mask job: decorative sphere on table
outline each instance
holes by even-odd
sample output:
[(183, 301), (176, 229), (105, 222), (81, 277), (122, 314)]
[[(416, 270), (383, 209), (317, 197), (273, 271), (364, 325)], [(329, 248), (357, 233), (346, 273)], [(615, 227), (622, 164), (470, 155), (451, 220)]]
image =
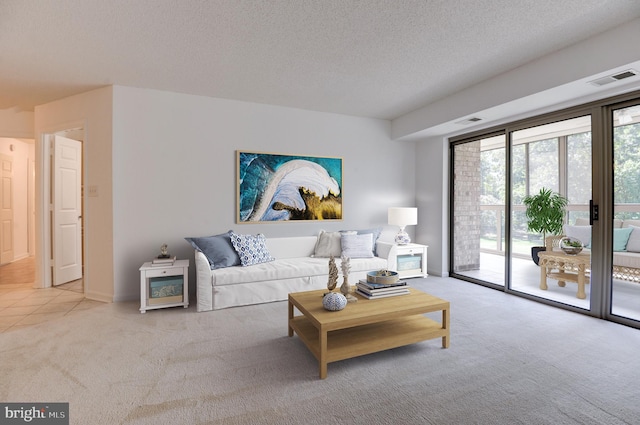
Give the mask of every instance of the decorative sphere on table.
[(327, 294), (323, 298), (323, 306), (326, 310), (333, 311), (338, 311), (344, 309), (347, 304), (347, 300), (345, 296), (339, 293), (332, 292)]

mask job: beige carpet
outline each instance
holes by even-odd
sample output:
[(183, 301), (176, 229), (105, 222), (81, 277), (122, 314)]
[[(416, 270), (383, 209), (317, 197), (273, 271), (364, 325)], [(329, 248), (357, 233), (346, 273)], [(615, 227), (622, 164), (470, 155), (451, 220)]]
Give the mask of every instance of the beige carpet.
[(319, 381), (316, 361), (298, 339), (287, 337), (287, 304), (283, 302), (198, 314), (193, 307), (150, 311), (142, 316), (134, 303), (107, 304), (33, 327), (0, 334), (0, 402), (70, 402), (71, 424), (335, 424), (640, 424), (640, 331), (631, 328), (550, 307), (457, 280), (431, 277), (411, 280), (413, 286), (452, 301), (451, 348), (442, 350), (440, 339), (328, 365), (328, 379)]

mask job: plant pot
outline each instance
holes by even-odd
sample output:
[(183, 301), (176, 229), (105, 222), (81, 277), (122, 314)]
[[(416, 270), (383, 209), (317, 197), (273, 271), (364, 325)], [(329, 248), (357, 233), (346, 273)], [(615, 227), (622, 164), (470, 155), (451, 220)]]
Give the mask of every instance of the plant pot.
[(546, 247), (542, 246), (533, 246), (535, 247), (531, 247), (531, 255), (533, 260), (536, 265), (539, 265), (539, 258), (538, 253), (544, 251), (546, 251)]

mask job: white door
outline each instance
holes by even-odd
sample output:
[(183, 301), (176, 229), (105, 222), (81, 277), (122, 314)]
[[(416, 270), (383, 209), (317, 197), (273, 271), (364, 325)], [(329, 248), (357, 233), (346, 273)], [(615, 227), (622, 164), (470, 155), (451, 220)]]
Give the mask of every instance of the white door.
[(58, 285), (78, 279), (82, 277), (82, 210), (81, 205), (82, 147), (81, 142), (55, 135), (53, 150), (53, 196), (53, 285)]
[(0, 154), (0, 246), (0, 264), (4, 264), (13, 261), (14, 257), (13, 246), (13, 231), (14, 227), (13, 220), (13, 202), (12, 157)]

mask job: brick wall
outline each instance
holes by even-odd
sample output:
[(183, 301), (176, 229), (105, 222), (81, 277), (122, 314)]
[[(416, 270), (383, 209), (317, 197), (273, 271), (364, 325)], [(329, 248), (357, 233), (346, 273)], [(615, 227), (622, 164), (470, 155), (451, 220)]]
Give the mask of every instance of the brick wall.
[(453, 271), (461, 271), (476, 270), (480, 268), (480, 241), (481, 223), (480, 200), (481, 189), (480, 168), (480, 141), (455, 146), (454, 167), (454, 224)]

